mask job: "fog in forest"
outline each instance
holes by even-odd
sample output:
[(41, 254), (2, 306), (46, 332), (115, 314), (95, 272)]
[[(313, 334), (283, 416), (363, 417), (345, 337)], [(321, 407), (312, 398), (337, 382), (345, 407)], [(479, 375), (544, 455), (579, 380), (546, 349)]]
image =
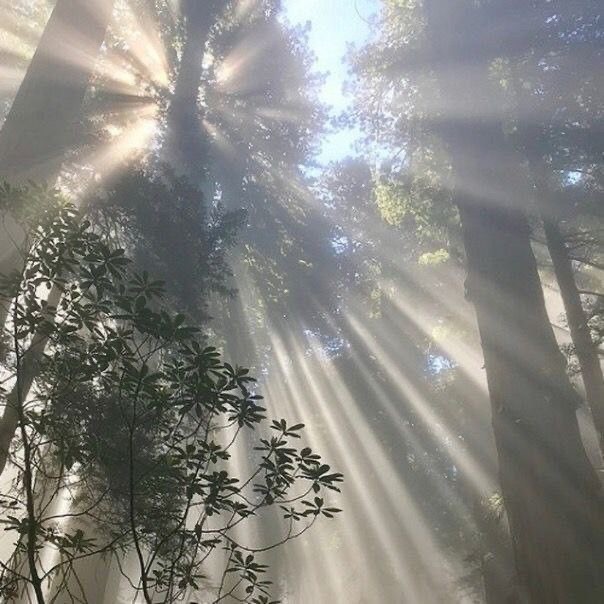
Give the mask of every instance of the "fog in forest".
[(604, 602), (604, 26), (601, 1), (587, 0), (0, 0), (0, 602), (47, 604), (187, 603), (204, 604), (596, 604)]

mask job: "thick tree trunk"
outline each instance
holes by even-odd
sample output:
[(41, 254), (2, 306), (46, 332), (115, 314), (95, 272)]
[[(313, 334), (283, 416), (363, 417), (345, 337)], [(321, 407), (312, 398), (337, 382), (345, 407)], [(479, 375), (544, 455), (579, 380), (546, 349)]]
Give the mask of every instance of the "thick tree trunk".
[(468, 292), (476, 308), (490, 393), (502, 491), (509, 520), (517, 566), (521, 581), (535, 603), (565, 603), (598, 601), (604, 597), (601, 573), (604, 564), (601, 486), (585, 454), (576, 417), (576, 399), (564, 372), (564, 364), (548, 320), (525, 218), (518, 213), (462, 204), (461, 211), (469, 267)]
[[(0, 133), (0, 177), (13, 182), (34, 181), (52, 183), (56, 178), (67, 150), (75, 143), (77, 127), (81, 114), (81, 108), (89, 81), (93, 73), (95, 62), (111, 18), (113, 2), (102, 0), (58, 0), (43, 34), (39, 44)], [(8, 225), (9, 232), (0, 239), (0, 273), (7, 273), (18, 268), (22, 257), (17, 251), (24, 236), (15, 225)], [(0, 422), (0, 473), (4, 470), (10, 445), (17, 426), (16, 411), (12, 402), (16, 394), (16, 390), (7, 397), (7, 404)], [(45, 346), (45, 337), (35, 337), (36, 345), (24, 356), (20, 396), (25, 399), (35, 376), (37, 361)], [(0, 325), (4, 327), (7, 309), (1, 308)], [(61, 294), (53, 290), (51, 297), (55, 298)]]
[(80, 110), (111, 15), (113, 2), (104, 0), (58, 0), (0, 133), (0, 175), (12, 181), (54, 182), (66, 152), (76, 141)]
[(164, 151), (166, 158), (178, 172), (188, 177), (196, 184), (200, 185), (206, 172), (205, 161), (207, 157), (205, 142), (206, 137), (202, 129), (201, 112), (198, 100), (203, 70), (202, 63), (208, 37), (211, 29), (225, 4), (225, 0), (209, 0), (202, 2), (195, 0), (182, 0), (181, 9), (184, 22), (185, 39), (173, 96), (168, 110), (166, 144)]
[[(81, 117), (81, 108), (99, 50), (104, 38), (112, 14), (113, 0), (57, 0), (56, 4), (0, 133), (0, 179), (15, 183), (31, 181), (53, 185), (68, 149), (77, 142), (77, 127)], [(9, 217), (3, 226), (4, 231), (0, 237), (0, 273), (6, 274), (19, 267), (20, 259), (17, 249), (23, 241), (24, 233)], [(4, 325), (7, 314), (0, 308), (0, 326)]]
[(532, 193), (518, 158), (503, 134), (496, 112), (501, 109), (499, 96), (489, 82), (489, 62), (481, 54), (485, 9), (465, 0), (424, 0), (426, 30), (432, 49), (441, 96), (456, 111), (465, 110), (466, 121), (459, 114), (443, 115), (438, 131), (450, 151), (454, 191), (460, 213), (468, 267), (467, 294), (475, 306), (485, 362), (502, 493), (508, 517), (519, 579), (533, 603), (562, 604), (604, 601), (604, 535), (602, 486), (584, 450), (575, 411), (579, 401), (565, 372), (565, 364), (550, 323), (530, 239), (530, 229), (524, 212)]

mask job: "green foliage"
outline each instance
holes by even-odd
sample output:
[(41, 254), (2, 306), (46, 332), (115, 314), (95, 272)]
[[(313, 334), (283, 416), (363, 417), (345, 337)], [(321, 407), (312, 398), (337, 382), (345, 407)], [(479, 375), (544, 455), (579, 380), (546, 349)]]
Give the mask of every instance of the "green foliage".
[(246, 212), (242, 210), (226, 211), (221, 204), (210, 205), (200, 190), (183, 177), (177, 176), (166, 164), (156, 168), (132, 168), (104, 187), (88, 202), (88, 212), (96, 224), (103, 225), (105, 232), (118, 235), (118, 241), (133, 252), (137, 265), (153, 272), (165, 282), (167, 291), (180, 307), (200, 321), (207, 320), (207, 301), (212, 292), (229, 296), (233, 291), (225, 284), (232, 275), (225, 253), (234, 245), (237, 235), (246, 219)]
[(410, 206), (408, 197), (404, 194), (407, 193), (398, 189), (400, 188), (391, 183), (381, 183), (376, 188), (376, 201), (381, 214), (384, 220), (389, 224), (393, 226), (400, 226), (403, 220), (409, 213)]
[(450, 255), (448, 251), (442, 248), (432, 252), (427, 252), (422, 254), (418, 259), (418, 263), (421, 265), (432, 265), (441, 264), (446, 262), (450, 259)]
[[(147, 603), (158, 597), (172, 603), (206, 589), (215, 602), (230, 597), (252, 604), (268, 603), (270, 581), (263, 578), (268, 568), (257, 560), (257, 553), (276, 547), (308, 530), (320, 517), (331, 518), (341, 510), (327, 503), (325, 493), (339, 490), (342, 474), (332, 471), (310, 447), (297, 446), (304, 424), (290, 425), (284, 418), (268, 422), (260, 393), (248, 370), (222, 361), (218, 349), (207, 345), (198, 329), (166, 307), (162, 283), (136, 270), (123, 250), (110, 247), (73, 206), (53, 194), (43, 214), (21, 224), (28, 234), (24, 268), (0, 279), (0, 300), (9, 307), (8, 335), (11, 348), (5, 360), (2, 405), (16, 408), (19, 428), (11, 446), (11, 458), (18, 476), (0, 499), (6, 530), (16, 536), (16, 550), (1, 572), (0, 590), (6, 598), (21, 591), (29, 583), (35, 586), (51, 580), (61, 585), (77, 572), (78, 561), (96, 553), (115, 556), (120, 564), (127, 552), (134, 550), (139, 564), (133, 581)], [(242, 528), (273, 510), (282, 512), (284, 533), (276, 542), (257, 547), (244, 543)], [(39, 350), (34, 391), (26, 398), (19, 385), (31, 368), (32, 351), (43, 339), (46, 349)], [(249, 474), (237, 474), (230, 462), (233, 451), (251, 441)], [(212, 559), (222, 560), (224, 571), (213, 584), (204, 570)], [(41, 556), (49, 545), (59, 550), (59, 561), (50, 567), (42, 565)], [(66, 497), (73, 504), (69, 514), (57, 513), (53, 504)], [(49, 291), (61, 293), (56, 306), (46, 300)], [(3, 196), (1, 210), (7, 211), (9, 197)], [(16, 397), (11, 398), (10, 385), (16, 383)]]
[[(384, 221), (391, 226), (400, 228), (407, 238), (414, 240), (420, 254), (420, 264), (426, 264), (442, 262), (448, 258), (448, 252), (445, 248), (422, 253), (422, 249), (440, 244), (453, 245), (457, 237), (459, 222), (457, 212), (451, 201), (450, 194), (439, 179), (429, 173), (420, 177), (392, 176), (388, 178), (383, 177), (375, 186), (376, 204)], [(437, 262), (428, 262), (429, 258)]]
[(29, 228), (35, 227), (38, 222), (43, 220), (44, 213), (50, 212), (52, 217), (56, 208), (61, 205), (63, 201), (58, 191), (35, 183), (28, 183), (28, 185), (13, 185), (5, 181), (0, 184), (0, 212), (4, 218), (13, 217), (20, 223)]

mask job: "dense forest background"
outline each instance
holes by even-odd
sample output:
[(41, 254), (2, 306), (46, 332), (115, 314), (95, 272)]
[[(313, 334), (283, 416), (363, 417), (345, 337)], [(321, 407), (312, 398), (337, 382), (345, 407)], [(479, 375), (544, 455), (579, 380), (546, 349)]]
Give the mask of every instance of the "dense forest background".
[(604, 603), (604, 253), (603, 6), (596, 0), (307, 0), (257, 0), (0, 0), (0, 414), (0, 598), (7, 602), (246, 602), (250, 604), (371, 603)]

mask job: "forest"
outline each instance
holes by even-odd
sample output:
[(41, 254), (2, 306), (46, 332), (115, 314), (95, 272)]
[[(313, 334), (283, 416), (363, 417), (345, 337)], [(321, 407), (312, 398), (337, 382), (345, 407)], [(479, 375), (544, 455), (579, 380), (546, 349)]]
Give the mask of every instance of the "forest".
[(603, 604), (604, 600), (604, 9), (600, 0), (0, 0), (0, 603), (63, 604)]

